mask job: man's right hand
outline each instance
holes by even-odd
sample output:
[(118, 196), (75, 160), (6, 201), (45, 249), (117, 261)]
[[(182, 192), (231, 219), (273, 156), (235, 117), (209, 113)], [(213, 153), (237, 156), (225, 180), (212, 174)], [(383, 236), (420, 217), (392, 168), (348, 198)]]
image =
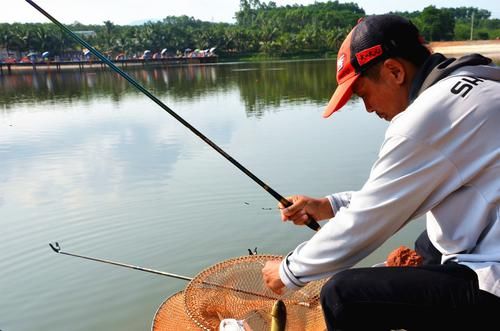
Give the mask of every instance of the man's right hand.
[(316, 221), (332, 218), (334, 214), (329, 201), (327, 198), (322, 198), (318, 199), (300, 195), (295, 195), (287, 198), (293, 204), (289, 207), (284, 207), (281, 203), (277, 206), (281, 209), (281, 217), (284, 222), (291, 221), (297, 225), (304, 225), (308, 220), (310, 215)]

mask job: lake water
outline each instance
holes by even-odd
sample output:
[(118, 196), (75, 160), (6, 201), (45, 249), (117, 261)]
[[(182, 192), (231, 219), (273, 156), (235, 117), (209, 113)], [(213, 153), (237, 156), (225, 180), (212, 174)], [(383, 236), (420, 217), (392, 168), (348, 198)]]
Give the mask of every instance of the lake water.
[[(247, 254), (247, 250), (257, 247), (259, 253), (285, 254), (314, 234), (310, 229), (281, 222), (274, 198), (169, 115), (115, 73), (97, 70), (93, 72), (39, 72), (0, 76), (0, 223), (2, 227), (0, 245), (0, 331), (65, 330), (149, 330), (157, 307), (169, 296), (185, 287), (185, 281), (56, 254), (49, 249), (48, 242), (58, 241), (64, 251), (118, 261), (192, 277), (217, 261)], [(298, 193), (313, 196), (360, 188), (366, 179), (388, 124), (365, 112), (361, 100), (354, 99), (340, 112), (325, 120), (321, 114), (335, 86), (335, 60), (225, 64), (129, 70), (131, 74), (166, 104), (284, 197)], [(368, 266), (382, 261), (389, 252), (400, 245), (410, 245), (423, 228), (423, 222), (419, 220), (412, 223), (361, 263)]]

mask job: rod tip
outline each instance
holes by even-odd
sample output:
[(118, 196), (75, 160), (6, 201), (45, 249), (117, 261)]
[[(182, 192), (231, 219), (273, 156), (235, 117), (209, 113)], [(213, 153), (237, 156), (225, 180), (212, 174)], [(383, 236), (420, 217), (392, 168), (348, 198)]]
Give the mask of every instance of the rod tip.
[(53, 242), (55, 243), (49, 243), (49, 245), (54, 252), (59, 253), (61, 249), (58, 242)]

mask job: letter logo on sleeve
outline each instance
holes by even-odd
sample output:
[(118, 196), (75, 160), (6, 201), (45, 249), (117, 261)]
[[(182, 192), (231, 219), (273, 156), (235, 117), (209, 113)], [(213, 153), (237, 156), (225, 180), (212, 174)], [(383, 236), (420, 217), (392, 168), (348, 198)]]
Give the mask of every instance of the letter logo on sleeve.
[(485, 81), (478, 78), (472, 77), (464, 77), (459, 81), (452, 87), (450, 91), (454, 94), (459, 95), (463, 98), (473, 89), (473, 87), (478, 85), (479, 83)]

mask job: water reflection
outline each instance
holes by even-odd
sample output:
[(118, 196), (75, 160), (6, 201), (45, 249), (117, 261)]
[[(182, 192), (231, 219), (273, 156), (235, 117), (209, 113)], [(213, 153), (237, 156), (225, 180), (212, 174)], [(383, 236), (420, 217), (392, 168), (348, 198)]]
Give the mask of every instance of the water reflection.
[[(260, 115), (267, 107), (275, 108), (287, 103), (309, 101), (324, 104), (335, 85), (335, 61), (310, 61), (226, 64), (210, 65), (195, 65), (179, 67), (162, 67), (138, 69), (127, 69), (128, 73), (158, 97), (168, 97), (177, 100), (199, 98), (217, 91), (227, 91), (237, 89), (249, 116)], [(92, 71), (81, 72), (77, 71), (41, 71), (0, 76), (0, 104), (5, 112), (13, 105), (21, 102), (31, 104), (48, 101), (67, 102), (100, 98), (109, 98), (115, 102), (120, 102), (126, 94), (139, 93), (130, 84), (113, 71), (96, 69)]]

